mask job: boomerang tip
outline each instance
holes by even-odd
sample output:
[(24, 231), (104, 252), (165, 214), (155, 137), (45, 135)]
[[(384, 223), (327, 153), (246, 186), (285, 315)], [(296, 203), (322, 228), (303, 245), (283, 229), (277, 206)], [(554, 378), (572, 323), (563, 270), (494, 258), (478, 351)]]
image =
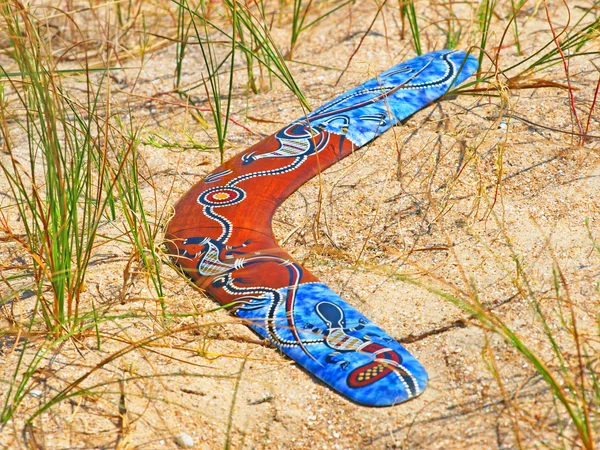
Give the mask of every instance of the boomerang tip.
[(454, 50), (439, 50), (416, 57), (393, 67), (374, 78), (330, 101), (299, 121), (307, 120), (313, 128), (318, 128), (342, 136), (357, 148), (364, 145), (380, 135), (393, 126), (409, 117), (446, 94), (450, 90), (462, 83), (478, 69), (477, 59), (464, 51)]
[[(272, 309), (270, 304), (259, 305), (250, 303), (247, 307), (238, 309), (236, 314), (252, 323), (251, 327), (259, 334), (270, 338), (285, 354), (336, 391), (356, 403), (367, 406), (391, 406), (416, 397), (425, 390), (428, 378), (425, 369), (405, 348), (331, 290), (322, 282), (303, 283), (296, 288), (294, 313), (296, 329), (290, 330), (284, 306)], [(281, 288), (280, 294), (284, 299), (288, 292), (288, 288)]]

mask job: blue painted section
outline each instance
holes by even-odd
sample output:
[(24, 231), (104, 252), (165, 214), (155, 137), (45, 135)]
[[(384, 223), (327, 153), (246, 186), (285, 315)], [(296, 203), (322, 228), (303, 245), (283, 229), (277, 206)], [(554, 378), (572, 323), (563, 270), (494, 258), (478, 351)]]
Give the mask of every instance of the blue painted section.
[[(341, 134), (354, 143), (358, 149), (390, 128), (442, 96), (452, 87), (459, 85), (476, 71), (478, 66), (476, 58), (461, 51), (440, 50), (426, 54), (393, 67), (375, 78), (325, 104), (297, 122), (305, 124), (307, 120), (313, 129), (321, 127), (330, 132)], [(339, 119), (342, 116), (346, 117), (349, 123)], [(377, 99), (385, 94), (384, 98)]]
[[(288, 325), (284, 301), (288, 293), (288, 287), (278, 290), (281, 301), (275, 310), (275, 314), (270, 313), (273, 301), (278, 301), (268, 294), (251, 302), (237, 310), (237, 315), (253, 324), (251, 328), (264, 337), (273, 340), (268, 330), (267, 316), (274, 317), (273, 324), (279, 339), (288, 343), (278, 346), (283, 352), (334, 389), (357, 403), (375, 406), (385, 406), (399, 403), (419, 394), (425, 389), (427, 382), (427, 374), (422, 365), (396, 341), (336, 294), (324, 284), (318, 283), (301, 284), (296, 291), (294, 313), (296, 328), (309, 356), (298, 343)], [(319, 303), (336, 304), (343, 312), (347, 338), (345, 344), (350, 342), (376, 345), (394, 351), (400, 358), (402, 365), (384, 377), (364, 387), (353, 388), (348, 385), (347, 378), (355, 370), (376, 360), (377, 356), (367, 350), (357, 351), (337, 351), (337, 355), (332, 355), (336, 350), (327, 344), (325, 334), (329, 329), (328, 325), (318, 313), (316, 308)], [(416, 389), (409, 390), (399, 375), (404, 368), (416, 380)], [(362, 325), (361, 329), (355, 331), (351, 328), (358, 328)]]

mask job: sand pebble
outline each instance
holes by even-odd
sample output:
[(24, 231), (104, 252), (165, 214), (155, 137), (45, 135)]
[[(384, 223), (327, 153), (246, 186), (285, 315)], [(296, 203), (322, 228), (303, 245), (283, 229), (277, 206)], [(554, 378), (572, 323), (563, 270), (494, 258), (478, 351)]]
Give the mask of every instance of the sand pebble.
[(175, 443), (179, 446), (183, 448), (192, 448), (194, 445), (194, 441), (192, 437), (186, 433), (182, 432), (180, 435), (175, 438)]

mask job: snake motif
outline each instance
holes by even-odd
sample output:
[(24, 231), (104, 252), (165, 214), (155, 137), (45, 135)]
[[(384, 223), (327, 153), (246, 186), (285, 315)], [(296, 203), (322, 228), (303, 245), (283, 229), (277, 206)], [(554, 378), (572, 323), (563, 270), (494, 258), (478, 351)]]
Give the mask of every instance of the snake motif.
[(450, 87), (460, 84), (477, 70), (476, 59), (460, 51), (441, 50), (418, 57), (395, 67), (324, 105), (227, 161), (190, 190), (176, 205), (175, 214), (167, 229), (168, 246), (178, 263), (193, 280), (222, 304), (231, 306), (233, 314), (244, 319), (255, 332), (268, 339), (283, 352), (339, 393), (360, 404), (376, 406), (394, 405), (419, 395), (427, 385), (427, 374), (421, 364), (397, 342), (337, 295), (278, 246), (272, 232), (271, 221), (278, 206), (305, 182), (446, 93)]

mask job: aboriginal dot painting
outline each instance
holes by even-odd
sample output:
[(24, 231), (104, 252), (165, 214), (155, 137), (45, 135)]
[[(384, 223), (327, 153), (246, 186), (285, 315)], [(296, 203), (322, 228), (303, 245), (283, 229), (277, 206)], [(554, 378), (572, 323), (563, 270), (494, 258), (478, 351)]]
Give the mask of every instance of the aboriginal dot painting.
[(441, 50), (423, 55), (394, 67), (375, 78), (333, 100), (287, 126), (224, 163), (191, 189), (179, 202), (167, 231), (169, 246), (178, 263), (193, 280), (223, 305), (231, 305), (232, 313), (245, 320), (256, 333), (268, 339), (284, 353), (342, 395), (362, 405), (382, 406), (397, 404), (419, 395), (426, 388), (427, 374), (421, 364), (397, 342), (305, 269), (276, 244), (270, 223), (277, 207), (304, 183), (325, 169), (440, 97), (474, 73), (477, 68), (476, 59), (460, 51)]

